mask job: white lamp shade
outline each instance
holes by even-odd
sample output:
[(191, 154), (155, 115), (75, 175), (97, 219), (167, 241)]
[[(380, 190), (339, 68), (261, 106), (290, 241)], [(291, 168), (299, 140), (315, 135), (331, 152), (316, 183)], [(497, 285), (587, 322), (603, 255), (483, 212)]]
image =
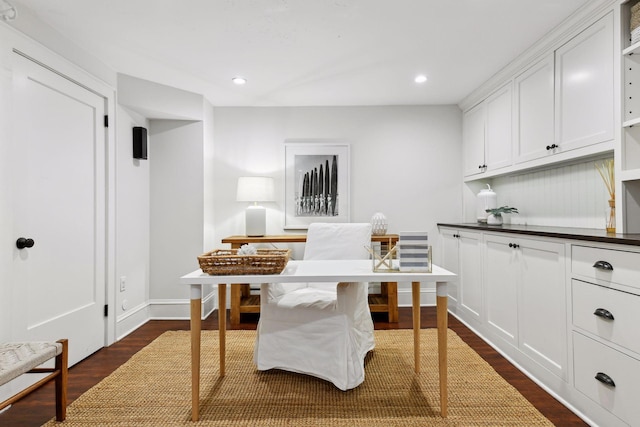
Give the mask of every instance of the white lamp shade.
[(274, 180), (270, 177), (238, 177), (237, 196), (237, 201), (254, 202), (267, 202), (275, 200), (274, 187)]

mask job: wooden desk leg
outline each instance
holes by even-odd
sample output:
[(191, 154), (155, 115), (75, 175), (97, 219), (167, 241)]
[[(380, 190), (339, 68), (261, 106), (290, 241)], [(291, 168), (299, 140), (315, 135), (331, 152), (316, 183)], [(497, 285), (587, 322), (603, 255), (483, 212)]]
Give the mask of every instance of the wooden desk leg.
[[(240, 322), (240, 309), (241, 301), (243, 296), (247, 296), (244, 291), (244, 286), (235, 285), (237, 286), (231, 286), (230, 294), (230, 325), (233, 327), (238, 326)], [(231, 243), (231, 249), (240, 249), (244, 242), (238, 243)]]
[(387, 282), (387, 290), (388, 312), (388, 321), (391, 323), (398, 323), (398, 301), (397, 282)]
[(230, 323), (232, 327), (238, 326), (240, 322), (240, 307), (241, 301), (243, 294), (242, 289), (244, 285), (232, 285), (230, 289), (231, 289), (230, 319)]
[(191, 285), (190, 317), (191, 343), (192, 399), (192, 421), (199, 421), (199, 402), (200, 368), (201, 327), (201, 287), (198, 285)]
[(420, 304), (420, 282), (412, 282), (412, 311), (413, 321), (414, 343), (414, 367), (415, 373), (420, 373)]
[(448, 398), (447, 371), (447, 354), (448, 350), (447, 345), (448, 311), (447, 307), (448, 303), (447, 290), (447, 286), (446, 282), (442, 283), (436, 283), (437, 305), (437, 322), (438, 344), (439, 370), (440, 391), (441, 409), (441, 417), (447, 418)]
[(220, 369), (220, 376), (225, 376), (225, 357), (226, 335), (225, 337), (226, 329), (226, 284), (218, 284), (218, 294), (219, 308), (218, 312), (219, 320), (219, 347)]

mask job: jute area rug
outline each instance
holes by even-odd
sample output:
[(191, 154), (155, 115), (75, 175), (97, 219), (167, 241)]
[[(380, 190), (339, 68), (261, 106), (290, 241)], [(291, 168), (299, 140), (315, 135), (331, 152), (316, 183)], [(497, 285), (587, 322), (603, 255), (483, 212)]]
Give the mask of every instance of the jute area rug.
[[(312, 377), (275, 370), (264, 372), (257, 371), (252, 360), (255, 331), (228, 331), (227, 336), (226, 376), (218, 377), (218, 346), (217, 331), (203, 331), (202, 347), (201, 396), (200, 422), (191, 423), (190, 358), (190, 336), (188, 331), (168, 331), (139, 352), (113, 373), (73, 402), (68, 408), (65, 426), (182, 426), (187, 425), (220, 426), (544, 426), (553, 425), (453, 332), (449, 329), (449, 416), (445, 419), (440, 418), (436, 334), (436, 329), (422, 329), (421, 333), (422, 371), (418, 376), (413, 371), (413, 330), (388, 330), (375, 332), (376, 349), (367, 356), (364, 383), (353, 390), (342, 392), (329, 383)], [(53, 419), (46, 426), (58, 426)]]

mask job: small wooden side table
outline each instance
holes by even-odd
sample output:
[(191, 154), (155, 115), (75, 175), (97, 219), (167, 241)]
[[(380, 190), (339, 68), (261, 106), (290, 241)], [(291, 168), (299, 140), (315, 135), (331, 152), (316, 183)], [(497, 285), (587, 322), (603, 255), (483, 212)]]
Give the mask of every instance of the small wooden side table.
[[(231, 286), (230, 317), (230, 325), (237, 326), (240, 322), (240, 314), (245, 313), (260, 313), (260, 295), (250, 295), (250, 288), (247, 284), (240, 286)], [(389, 322), (398, 322), (397, 282), (381, 282), (381, 290), (379, 294), (369, 294), (368, 301), (371, 312), (387, 312)], [(230, 244), (232, 249), (238, 249), (244, 244), (253, 244), (264, 243), (269, 244), (292, 243), (306, 243), (306, 234), (285, 234), (283, 235), (270, 235), (258, 237), (235, 235), (222, 239), (223, 244)], [(384, 235), (372, 235), (372, 242), (379, 242), (387, 246), (387, 250), (391, 249), (397, 242), (400, 237), (396, 234), (388, 234)]]

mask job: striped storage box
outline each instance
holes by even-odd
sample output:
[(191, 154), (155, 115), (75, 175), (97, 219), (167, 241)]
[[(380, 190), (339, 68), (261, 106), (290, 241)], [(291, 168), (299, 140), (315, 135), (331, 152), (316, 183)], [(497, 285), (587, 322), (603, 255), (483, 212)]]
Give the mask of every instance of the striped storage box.
[(401, 272), (431, 272), (431, 248), (428, 241), (428, 232), (399, 232), (399, 240), (397, 244), (397, 252), (399, 260), (399, 267)]

